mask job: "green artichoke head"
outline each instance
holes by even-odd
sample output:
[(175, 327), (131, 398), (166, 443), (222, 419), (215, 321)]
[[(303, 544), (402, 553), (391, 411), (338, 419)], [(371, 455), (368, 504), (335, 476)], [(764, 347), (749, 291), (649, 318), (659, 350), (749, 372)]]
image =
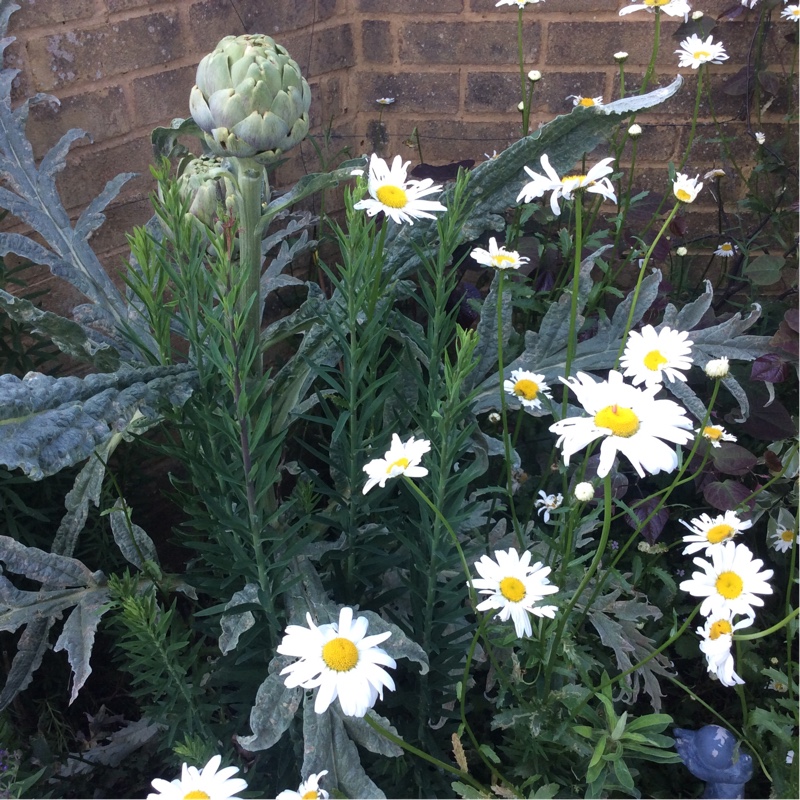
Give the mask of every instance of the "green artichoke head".
[(214, 231), (219, 221), (220, 213), (224, 207), (227, 189), (225, 179), (231, 175), (223, 166), (221, 159), (209, 156), (200, 156), (188, 162), (178, 178), (178, 189), (182, 198), (190, 202), (189, 214)]
[(212, 52), (204, 57), (198, 65), (195, 85), (190, 94), (190, 113), (203, 132), (208, 146), (216, 156), (251, 158), (265, 165), (304, 139), (309, 127), (310, 89), (297, 64), (283, 47), (267, 35), (242, 35), (224, 37)]

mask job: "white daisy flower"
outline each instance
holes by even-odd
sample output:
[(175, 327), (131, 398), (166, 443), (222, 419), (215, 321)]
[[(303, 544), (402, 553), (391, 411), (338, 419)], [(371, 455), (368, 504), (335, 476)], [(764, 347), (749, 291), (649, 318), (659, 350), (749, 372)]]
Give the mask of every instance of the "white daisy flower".
[(170, 781), (155, 778), (151, 783), (157, 792), (147, 794), (147, 800), (186, 800), (186, 798), (201, 798), (205, 800), (237, 800), (236, 795), (247, 788), (247, 782), (243, 779), (230, 777), (239, 771), (237, 767), (231, 766), (218, 770), (222, 759), (220, 755), (214, 755), (201, 770), (183, 763), (181, 778)]
[(678, 380), (686, 382), (686, 378), (681, 370), (689, 370), (692, 364), (691, 351), (692, 341), (688, 339), (688, 333), (663, 327), (658, 333), (652, 325), (645, 325), (640, 332), (631, 331), (619, 366), (624, 367), (623, 377), (630, 377), (634, 386), (644, 383), (648, 387), (661, 384), (665, 378), (672, 382)]
[(489, 249), (476, 248), (472, 250), (471, 255), (479, 264), (497, 269), (519, 269), (523, 264), (528, 262), (529, 258), (521, 256), (518, 252), (508, 250), (504, 247), (498, 247), (496, 239), (492, 236), (489, 241)]
[(727, 432), (722, 426), (712, 425), (708, 425), (700, 429), (696, 429), (694, 433), (700, 433), (706, 439), (710, 441), (712, 446), (719, 449), (721, 446), (720, 441), (737, 442), (737, 437)]
[(539, 490), (540, 499), (536, 500), (534, 504), (538, 511), (537, 513), (542, 517), (545, 523), (550, 523), (550, 512), (559, 508), (563, 502), (563, 494), (547, 494), (543, 490)]
[(688, 249), (684, 246), (679, 246), (676, 250), (676, 254), (680, 257), (685, 257), (688, 253)]
[(353, 618), (353, 610), (345, 606), (340, 611), (338, 623), (324, 624), (317, 627), (312, 620), (311, 615), (307, 614), (308, 627), (289, 625), (277, 650), (280, 654), (297, 657), (297, 661), (284, 668), (280, 674), (286, 674), (285, 685), (289, 688), (300, 686), (306, 689), (318, 688), (314, 708), (317, 714), (323, 714), (337, 697), (343, 714), (362, 718), (382, 695), (384, 687), (395, 690), (394, 680), (382, 667), (396, 668), (396, 662), (382, 649), (376, 646), (391, 636), (390, 631), (367, 637), (368, 621), (366, 617)]
[(715, 255), (725, 258), (729, 258), (734, 256), (738, 249), (738, 246), (732, 243), (728, 242), (723, 242), (714, 252)]
[(781, 13), (781, 17), (791, 21), (800, 22), (800, 5), (788, 5)]
[(710, 378), (715, 379), (719, 379), (727, 377), (729, 373), (729, 359), (724, 356), (717, 359), (712, 359), (707, 362), (704, 368), (706, 375)]
[(793, 546), (798, 539), (796, 519), (789, 510), (785, 508), (781, 508), (778, 513), (777, 519), (770, 519), (768, 529), (770, 543), (775, 550), (782, 553), (788, 552)]
[(550, 205), (554, 215), (560, 215), (559, 197), (571, 201), (574, 191), (581, 190), (599, 194), (616, 203), (614, 188), (607, 176), (614, 172), (610, 165), (614, 161), (613, 157), (604, 159), (590, 169), (586, 175), (568, 175), (560, 178), (550, 164), (548, 154), (543, 154), (540, 160), (547, 176), (533, 172), (529, 167), (525, 166), (525, 170), (532, 180), (524, 185), (517, 198), (518, 203), (522, 198), (526, 203), (551, 191)]
[(362, 491), (365, 495), (373, 486), (378, 485), (384, 489), (387, 480), (405, 474), (412, 478), (423, 477), (428, 474), (428, 470), (419, 465), (424, 454), (430, 451), (431, 447), (430, 441), (424, 439), (416, 440), (412, 435), (407, 442), (403, 443), (397, 434), (392, 434), (392, 444), (382, 459), (375, 459), (366, 464), (362, 469), (368, 474), (368, 479)]
[(691, 423), (682, 407), (673, 401), (664, 399), (656, 400), (655, 395), (661, 387), (656, 385), (640, 389), (624, 383), (621, 373), (611, 370), (607, 381), (597, 381), (587, 373), (579, 372), (575, 378), (561, 379), (576, 395), (580, 403), (591, 417), (569, 417), (551, 425), (549, 430), (559, 436), (556, 445), (562, 448), (565, 464), (576, 453), (598, 438), (602, 438), (597, 476), (602, 478), (608, 474), (619, 451), (626, 457), (642, 478), (647, 473), (672, 472), (678, 465), (676, 450), (661, 440), (684, 445), (692, 440)]
[(619, 63), (623, 63), (627, 60), (629, 56), (628, 52), (624, 51), (619, 51), (613, 54), (614, 60)]
[(427, 195), (439, 192), (443, 188), (439, 185), (434, 186), (431, 178), (420, 181), (407, 180), (407, 170), (410, 162), (403, 163), (399, 155), (395, 157), (390, 168), (384, 160), (373, 153), (370, 160), (368, 183), (369, 198), (365, 198), (352, 206), (358, 210), (365, 210), (370, 217), (382, 211), (394, 221), (399, 224), (406, 222), (412, 225), (415, 218), (436, 218), (430, 211), (447, 211), (446, 207), (437, 201), (421, 199)]
[(547, 595), (558, 592), (558, 588), (550, 583), (547, 576), (552, 570), (539, 562), (530, 567), (531, 553), (526, 550), (520, 558), (513, 547), (506, 551), (495, 551), (495, 561), (485, 554), (474, 566), (481, 578), (471, 580), (471, 585), (481, 594), (490, 595), (477, 606), (478, 611), (499, 609), (500, 621), (513, 620), (517, 636), (531, 636), (532, 630), (529, 615), (553, 618), (558, 607), (552, 605), (538, 606), (534, 605)]
[(700, 648), (706, 658), (708, 672), (717, 676), (722, 685), (729, 687), (744, 683), (743, 679), (734, 672), (734, 661), (731, 651), (734, 631), (750, 626), (754, 620), (748, 616), (733, 624), (731, 612), (727, 611), (710, 615), (704, 625), (697, 628), (696, 632), (701, 637)]
[(532, 70), (527, 73), (527, 79), (534, 83), (542, 79), (542, 73), (538, 70)]
[(585, 97), (578, 95), (571, 95), (566, 98), (573, 100), (573, 106), (578, 107), (578, 106), (586, 108), (597, 107), (603, 106), (603, 100), (602, 96), (591, 98), (593, 97)]
[(752, 522), (740, 520), (735, 511), (727, 511), (722, 515), (712, 518), (705, 513), (694, 519), (689, 523), (683, 520), (679, 520), (690, 532), (689, 536), (683, 537), (682, 541), (688, 545), (683, 551), (684, 556), (703, 550), (706, 556), (742, 531), (752, 527)]
[(713, 37), (709, 36), (703, 41), (696, 33), (692, 35), (680, 43), (680, 48), (675, 51), (679, 56), (679, 67), (689, 67), (696, 69), (702, 64), (707, 63), (720, 64), (729, 58), (722, 43), (713, 43)]
[(510, 379), (505, 380), (503, 386), (505, 392), (517, 398), (523, 407), (538, 409), (542, 407), (541, 396), (552, 399), (549, 386), (545, 381), (544, 376), (527, 370), (512, 370)]
[(754, 135), (758, 144), (760, 145), (764, 145), (766, 141), (766, 135), (762, 132), (755, 132)]
[(632, 13), (639, 10), (646, 10), (652, 13), (656, 11), (660, 11), (670, 16), (676, 17), (683, 16), (686, 22), (691, 10), (687, 0), (642, 0), (644, 1), (624, 8), (619, 11), (619, 15), (624, 15)]
[(499, 0), (494, 7), (498, 7), (503, 5), (516, 6), (519, 8), (523, 8), (529, 4), (536, 4), (540, 2), (544, 2), (544, 0)]
[(685, 174), (677, 173), (676, 179), (673, 183), (673, 191), (674, 195), (680, 202), (688, 204), (693, 202), (702, 188), (704, 183), (698, 181), (699, 175), (692, 179)]
[(395, 97), (384, 97), (382, 98), (378, 98), (375, 102), (381, 105), (392, 105), (395, 101)]
[(587, 481), (578, 483), (575, 487), (574, 492), (575, 498), (581, 502), (588, 502), (594, 499), (595, 493), (595, 489), (592, 483)]
[(329, 796), (328, 792), (319, 788), (319, 781), (323, 776), (328, 774), (328, 770), (324, 770), (319, 773), (310, 775), (306, 780), (301, 783), (297, 791), (285, 790), (278, 794), (276, 800), (328, 800)]
[(693, 558), (693, 563), (701, 568), (702, 572), (693, 572), (692, 578), (681, 583), (680, 588), (695, 597), (704, 597), (699, 611), (703, 616), (728, 611), (734, 614), (754, 616), (753, 606), (763, 606), (764, 602), (758, 595), (773, 593), (767, 580), (773, 576), (773, 570), (759, 571), (763, 565), (763, 560), (753, 558), (753, 554), (746, 545), (728, 541), (710, 551), (711, 562), (699, 557)]

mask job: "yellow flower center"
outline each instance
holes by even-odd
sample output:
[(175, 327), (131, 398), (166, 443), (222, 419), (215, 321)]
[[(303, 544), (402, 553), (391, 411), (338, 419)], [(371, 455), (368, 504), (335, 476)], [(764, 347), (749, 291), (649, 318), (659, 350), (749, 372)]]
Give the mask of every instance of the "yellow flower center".
[(627, 438), (633, 436), (639, 429), (639, 419), (631, 409), (615, 405), (605, 407), (594, 416), (594, 422), (597, 427), (610, 429), (613, 435)]
[(387, 466), (386, 473), (387, 475), (391, 475), (395, 468), (399, 468), (404, 471), (409, 465), (409, 461), (406, 457), (401, 457)]
[(510, 254), (506, 253), (499, 253), (492, 256), (491, 258), (493, 265), (497, 267), (501, 267), (505, 264), (512, 264), (512, 266), (515, 261), (515, 257)]
[(675, 195), (678, 200), (682, 202), (687, 203), (692, 202), (692, 195), (681, 187), (675, 191)]
[(646, 368), (652, 371), (658, 371), (662, 365), (667, 363), (668, 359), (658, 350), (652, 350), (644, 358), (644, 364)]
[(535, 400), (539, 390), (539, 387), (537, 383), (528, 379), (523, 379), (516, 382), (513, 390), (515, 395), (529, 401)]
[(743, 587), (743, 582), (741, 578), (737, 573), (731, 571), (727, 571), (720, 574), (717, 579), (715, 586), (718, 593), (728, 600), (735, 599), (742, 593)]
[(377, 189), (376, 196), (379, 202), (388, 207), (393, 208), (402, 208), (406, 206), (408, 201), (406, 191), (400, 187), (389, 185), (384, 185)]
[(584, 107), (592, 107), (596, 105), (596, 104), (593, 98), (588, 97), (584, 98), (581, 98), (578, 105)]
[(195, 789), (185, 794), (183, 800), (210, 800), (210, 796), (205, 791)]
[(313, 790), (305, 793), (301, 796), (301, 800), (319, 800), (319, 795), (317, 791)]
[(712, 441), (718, 441), (722, 438), (723, 432), (721, 428), (713, 426), (707, 426), (703, 428), (703, 436), (708, 439)]
[(780, 539), (786, 542), (791, 542), (795, 539), (795, 534), (793, 530), (786, 529), (782, 531), (779, 535)]
[(696, 60), (705, 59), (711, 59), (711, 54), (707, 51), (695, 51), (693, 54), (693, 58)]
[(575, 187), (579, 187), (583, 184), (581, 183), (586, 179), (586, 175), (566, 175), (561, 180), (562, 185), (566, 186), (570, 188)]
[(706, 536), (709, 543), (716, 544), (726, 540), (735, 534), (735, 530), (732, 526), (725, 524), (719, 524), (712, 527), (707, 531)]
[(508, 600), (512, 602), (519, 602), (525, 597), (526, 593), (525, 586), (519, 579), (512, 577), (506, 577), (500, 581), (499, 587), (502, 595)]
[(359, 660), (358, 649), (352, 641), (344, 637), (338, 637), (328, 642), (323, 646), (322, 653), (323, 660), (328, 667), (333, 670), (339, 672), (347, 672), (351, 670), (355, 667)]
[(731, 634), (733, 629), (730, 623), (726, 620), (716, 620), (711, 626), (709, 636), (710, 639), (715, 640), (724, 635)]
[(724, 252), (730, 252), (733, 250), (733, 246), (729, 243), (723, 243), (720, 247), (719, 249)]
[(643, 0), (644, 5), (651, 7), (658, 7), (667, 5), (673, 0)]

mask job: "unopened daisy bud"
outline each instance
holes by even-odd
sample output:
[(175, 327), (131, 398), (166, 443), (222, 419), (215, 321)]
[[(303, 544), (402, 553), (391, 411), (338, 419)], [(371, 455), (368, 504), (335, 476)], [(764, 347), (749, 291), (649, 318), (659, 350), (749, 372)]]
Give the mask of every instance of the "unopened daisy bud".
[(701, 19), (704, 15), (702, 11), (694, 11), (691, 16), (692, 20), (697, 20)]
[(536, 70), (530, 70), (527, 75), (528, 79), (532, 82), (536, 82), (542, 79), (542, 75), (541, 71)]
[(628, 59), (629, 55), (626, 51), (620, 51), (613, 54), (614, 60), (618, 63), (624, 63)]
[(629, 127), (627, 132), (629, 137), (635, 139), (642, 135), (642, 127), (638, 123), (634, 123)]
[(523, 103), (522, 101), (518, 103), (517, 107), (520, 112), (523, 112), (524, 110), (524, 101)]
[(498, 424), (501, 420), (500, 414), (496, 412), (493, 412), (488, 415), (488, 421), (493, 424)]
[(594, 498), (595, 494), (594, 486), (589, 482), (580, 482), (575, 487), (574, 492), (575, 498), (581, 502), (588, 502)]
[(755, 132), (754, 135), (758, 144), (762, 145), (766, 142), (766, 137), (764, 133), (762, 132)]
[(719, 379), (727, 377), (729, 373), (729, 359), (723, 356), (722, 358), (709, 360), (704, 368), (707, 376), (713, 379)]
[(688, 251), (686, 247), (682, 246), (681, 246), (676, 249), (676, 254), (681, 257), (683, 257), (687, 255)]
[(703, 175), (704, 180), (708, 180), (714, 178), (718, 178), (725, 177), (726, 175), (725, 171), (718, 168), (714, 168)]

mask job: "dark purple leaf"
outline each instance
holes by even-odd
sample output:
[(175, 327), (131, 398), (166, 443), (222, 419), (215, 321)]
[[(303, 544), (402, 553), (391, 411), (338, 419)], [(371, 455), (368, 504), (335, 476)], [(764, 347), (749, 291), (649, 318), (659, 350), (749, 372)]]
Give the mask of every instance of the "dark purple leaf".
[[(797, 431), (791, 416), (780, 400), (776, 399), (769, 405), (765, 407), (765, 403), (769, 401), (763, 389), (761, 392), (748, 392), (751, 396), (751, 413), (747, 420), (738, 426), (738, 430), (760, 440), (771, 442), (794, 437)], [(754, 384), (754, 386), (761, 386), (761, 384)], [(755, 399), (752, 395), (756, 395)]]
[(469, 169), (474, 166), (475, 160), (468, 159), (443, 165), (431, 165), (423, 163), (416, 165), (410, 172), (411, 176), (418, 180), (429, 178), (435, 181), (443, 181), (454, 180), (458, 174), (459, 168)]
[(770, 472), (774, 474), (780, 473), (783, 469), (783, 465), (779, 457), (772, 451), (767, 449), (764, 453), (764, 462)]
[(698, 19), (690, 19), (686, 22), (679, 25), (675, 32), (673, 33), (673, 37), (681, 40), (695, 34), (705, 40), (716, 26), (716, 21), (708, 15), (704, 15)]
[(766, 354), (756, 359), (752, 364), (751, 369), (751, 380), (757, 380), (772, 383), (780, 383), (785, 381), (789, 374), (789, 366), (787, 362), (782, 359), (776, 354)]
[(757, 457), (745, 448), (730, 442), (722, 442), (719, 448), (711, 448), (714, 467), (720, 472), (729, 475), (745, 475), (749, 473), (758, 461)]
[(800, 309), (796, 308), (792, 308), (787, 310), (784, 316), (784, 320), (791, 329), (796, 333), (800, 332)]
[[(708, 484), (703, 489), (704, 499), (709, 505), (718, 510), (722, 511), (735, 510), (751, 494), (750, 490), (740, 482), (729, 479), (721, 482), (715, 481)], [(752, 498), (748, 505), (751, 510), (755, 504)]]
[[(651, 545), (655, 544), (663, 530), (669, 518), (669, 513), (667, 509), (661, 508), (639, 531), (648, 543)], [(650, 498), (636, 507), (631, 509), (633, 513), (626, 516), (625, 521), (632, 528), (637, 529), (641, 524), (652, 512), (659, 503), (659, 498)]]
[(775, 95), (779, 94), (781, 81), (779, 76), (776, 74), (765, 70), (763, 70), (758, 73), (758, 81), (762, 88), (769, 94)]
[(676, 216), (669, 225), (671, 234), (678, 238), (684, 238), (689, 228), (689, 219), (685, 216)]
[(721, 12), (717, 19), (727, 21), (736, 20), (744, 14), (746, 9), (742, 4), (736, 4)]
[(798, 346), (798, 334), (796, 329), (792, 329), (791, 325), (784, 319), (781, 322), (776, 332), (770, 340), (770, 345), (787, 353), (796, 361), (800, 355), (800, 349)]
[(722, 90), (725, 94), (733, 96), (747, 95), (748, 91), (752, 92), (754, 88), (754, 76), (748, 71), (748, 67), (746, 66), (741, 68), (738, 72), (728, 78), (722, 85)]

